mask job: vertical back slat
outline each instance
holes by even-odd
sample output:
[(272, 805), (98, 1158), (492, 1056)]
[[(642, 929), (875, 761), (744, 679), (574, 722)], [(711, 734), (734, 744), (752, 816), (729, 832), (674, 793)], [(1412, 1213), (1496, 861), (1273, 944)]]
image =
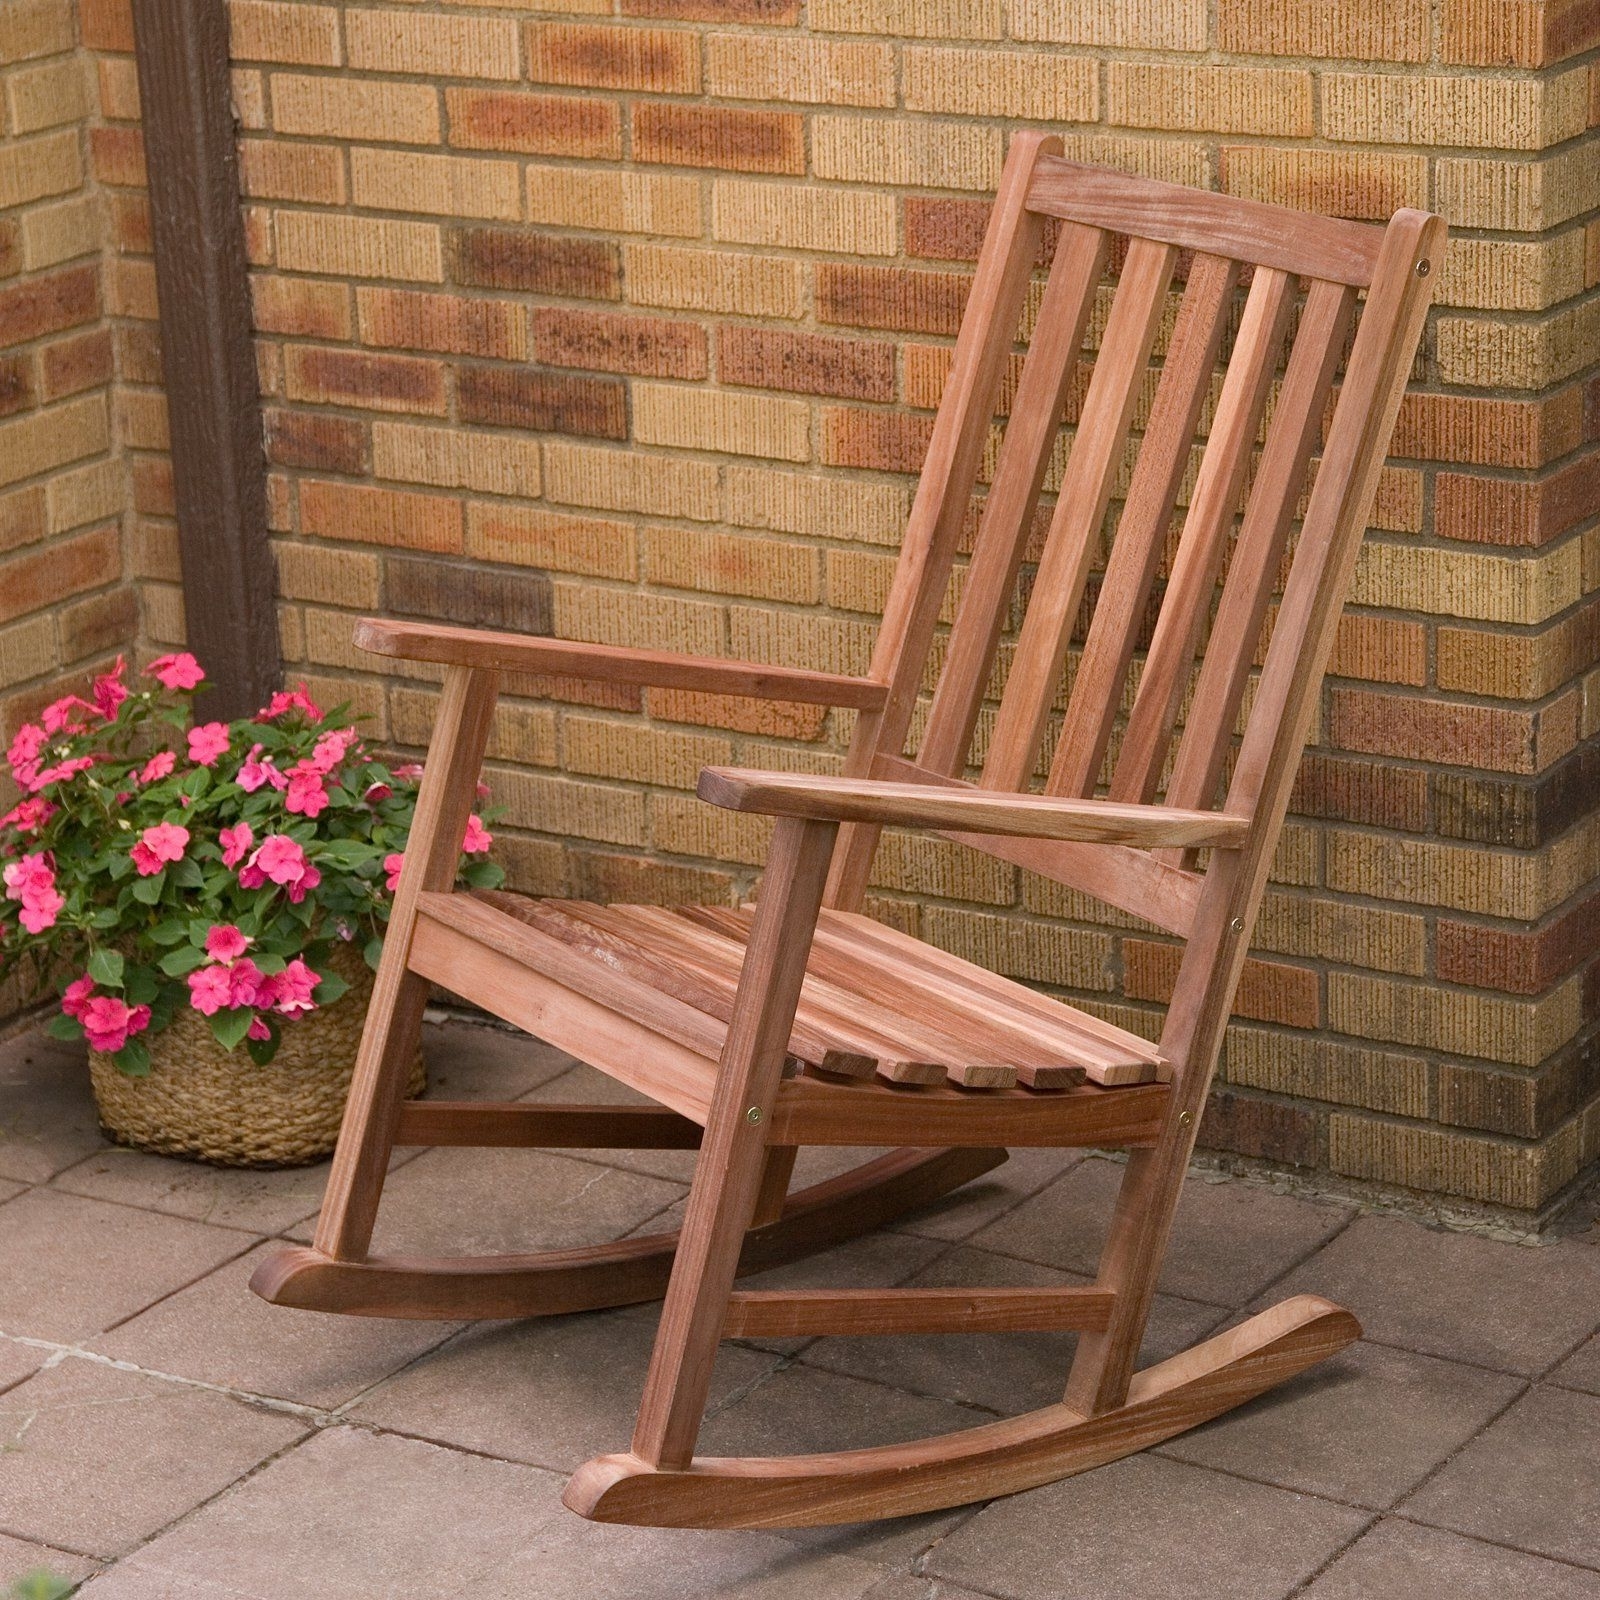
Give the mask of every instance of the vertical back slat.
[[(1153, 798), (1204, 624), (1276, 368), (1293, 303), (1294, 278), (1278, 269), (1257, 268), (1248, 298), (1144, 670), (1109, 787), (1112, 798), (1144, 802)], [(1215, 639), (1216, 649), (1249, 649), (1242, 641)]]
[(919, 764), (933, 771), (954, 775), (965, 763), (976, 719), (1059, 426), (1107, 253), (1109, 238), (1102, 231), (1068, 224), (1060, 238), (1002, 446), (994, 482), (986, 501), (964, 593), (918, 758)]
[[(846, 774), (867, 775), (880, 749), (898, 754), (903, 745), (1021, 309), (1043, 233), (1043, 216), (1027, 209), (1026, 198), (1038, 157), (1062, 150), (1058, 137), (1025, 129), (1013, 137), (974, 278), (868, 675), (890, 687), (883, 710), (860, 714), (845, 766)], [(829, 906), (854, 910), (864, 894), (879, 830), (866, 824), (842, 828), (826, 892)]]
[(1096, 782), (1185, 470), (1200, 414), (1220, 352), (1239, 264), (1218, 256), (1196, 256), (1107, 565), (1046, 790), (1065, 796), (1090, 796)]
[(1073, 622), (1129, 432), (1133, 410), (1163, 312), (1178, 251), (1169, 245), (1137, 238), (1131, 242), (1088, 389), (981, 780), (983, 787), (1018, 790), (1027, 784), (1061, 674)]

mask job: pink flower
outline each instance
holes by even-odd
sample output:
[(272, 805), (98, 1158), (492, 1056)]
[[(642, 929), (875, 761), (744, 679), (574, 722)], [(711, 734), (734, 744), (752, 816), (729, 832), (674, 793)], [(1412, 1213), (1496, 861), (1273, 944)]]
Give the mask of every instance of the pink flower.
[(38, 790), (56, 782), (68, 779), (93, 766), (96, 758), (88, 755), (65, 760), (38, 772), (34, 777), (32, 788)]
[(173, 771), (176, 760), (174, 752), (164, 749), (152, 756), (139, 771), (136, 780), (142, 784), (148, 784), (166, 777)]
[(384, 858), (383, 867), (386, 874), (385, 888), (390, 894), (397, 891), (404, 862), (404, 853), (391, 853)]
[(60, 731), (75, 732), (83, 731), (87, 725), (73, 714), (79, 708), (93, 715), (95, 708), (77, 696), (68, 695), (47, 706), (41, 714), (41, 721), (46, 733), (52, 734)]
[(208, 930), (205, 941), (206, 952), (214, 961), (231, 962), (243, 955), (254, 941), (233, 924), (215, 924)]
[(180, 860), (190, 839), (189, 831), (175, 823), (163, 822), (144, 829), (138, 842), (129, 853), (140, 876), (152, 876), (162, 871), (164, 864)]
[(154, 676), (167, 688), (173, 690), (192, 690), (204, 680), (204, 672), (194, 656), (186, 651), (162, 656), (149, 663), (144, 670), (146, 675)]
[(187, 734), (188, 751), (190, 759), (200, 766), (210, 767), (229, 748), (229, 727), (221, 721), (213, 721), (190, 729)]
[(253, 745), (241, 766), (236, 780), (245, 792), (254, 793), (266, 784), (280, 791), (287, 786), (288, 780), (273, 763), (270, 757), (260, 758), (263, 746), (258, 743)]
[(68, 1016), (81, 1018), (93, 994), (94, 981), (88, 974), (84, 974), (65, 987), (61, 999), (61, 1011)]
[(274, 1009), (283, 1015), (294, 1016), (308, 1012), (317, 1008), (311, 994), (321, 980), (320, 975), (308, 968), (302, 959), (297, 958), (289, 962), (277, 979)]
[(46, 853), (35, 851), (6, 866), (3, 877), (7, 898), (20, 902), (20, 922), (29, 933), (41, 933), (53, 926), (65, 904), (64, 898), (56, 889), (53, 861)]
[(192, 1008), (208, 1016), (230, 1006), (231, 986), (230, 968), (219, 965), (210, 965), (190, 973), (187, 978)]
[(309, 765), (315, 770), (325, 775), (331, 773), (343, 760), (349, 749), (358, 741), (358, 733), (353, 727), (326, 732), (317, 739)]
[(487, 829), (478, 815), (472, 814), (468, 820), (462, 845), (462, 853), (471, 854), (487, 852), (492, 844), (493, 836)]
[(88, 1001), (80, 1018), (91, 1050), (103, 1052), (114, 1052), (121, 1049), (130, 1035), (144, 1031), (150, 1020), (150, 1008), (145, 1005), (130, 1007), (123, 1001), (113, 996), (98, 996)]
[(286, 835), (268, 835), (240, 871), (239, 880), (242, 887), (255, 888), (269, 880), (285, 887), (292, 902), (298, 904), (304, 899), (306, 893), (317, 887), (321, 880), (319, 870), (308, 862), (300, 845)]
[(302, 814), (314, 819), (326, 808), (328, 801), (322, 773), (308, 762), (303, 761), (296, 764), (289, 774), (285, 805), (290, 812)]
[(31, 797), (21, 801), (0, 819), (0, 829), (10, 826), (15, 828), (19, 833), (26, 834), (37, 832), (58, 809), (48, 800), (38, 797)]
[(374, 806), (392, 797), (393, 790), (390, 785), (380, 782), (374, 782), (363, 792), (363, 799), (367, 804)]
[(20, 923), (28, 932), (36, 934), (43, 932), (55, 925), (59, 914), (65, 905), (64, 897), (53, 888), (23, 900), (19, 916)]
[(240, 959), (225, 968), (229, 978), (229, 1005), (234, 1008), (246, 1008), (270, 1002), (275, 991), (275, 981), (262, 973), (250, 959)]
[(316, 722), (321, 720), (322, 713), (308, 695), (305, 683), (301, 682), (294, 690), (275, 692), (267, 706), (257, 713), (257, 720), (273, 720), (292, 710), (301, 710), (309, 721)]
[(272, 1037), (270, 1027), (259, 1015), (252, 1019), (247, 1031), (246, 1037), (251, 1040), (262, 1041), (268, 1040)]
[(393, 774), (396, 778), (408, 781), (421, 778), (424, 771), (423, 765), (419, 763), (409, 763), (393, 768)]
[(253, 832), (248, 824), (242, 822), (232, 827), (219, 830), (219, 843), (222, 848), (222, 861), (225, 866), (233, 867), (243, 858), (253, 842)]
[(7, 753), (7, 758), (16, 782), (24, 789), (32, 789), (38, 770), (38, 758), (47, 741), (47, 734), (43, 727), (36, 724), (24, 723), (15, 735)]
[(108, 721), (114, 719), (122, 702), (128, 698), (129, 691), (122, 681), (125, 665), (124, 657), (120, 653), (111, 671), (95, 680), (91, 692), (96, 710)]

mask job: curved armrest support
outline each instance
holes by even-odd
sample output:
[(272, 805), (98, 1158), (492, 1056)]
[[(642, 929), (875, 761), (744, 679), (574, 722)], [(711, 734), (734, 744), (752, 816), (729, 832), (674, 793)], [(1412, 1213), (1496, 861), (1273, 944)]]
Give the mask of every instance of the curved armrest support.
[(697, 783), (700, 798), (729, 809), (774, 815), (930, 828), (935, 830), (1126, 845), (1137, 847), (1240, 847), (1249, 831), (1249, 819), (1225, 813), (1044, 795), (1003, 793), (970, 788), (707, 767)]
[(427, 623), (365, 618), (358, 622), (354, 639), (359, 648), (379, 655), (492, 670), (525, 672), (626, 684), (672, 688), (745, 697), (871, 710), (883, 706), (888, 688), (881, 683), (822, 672), (595, 644)]

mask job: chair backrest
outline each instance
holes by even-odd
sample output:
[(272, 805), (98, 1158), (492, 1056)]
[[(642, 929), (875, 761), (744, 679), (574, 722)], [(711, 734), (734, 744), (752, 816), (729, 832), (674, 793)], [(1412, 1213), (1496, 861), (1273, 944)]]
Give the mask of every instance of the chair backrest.
[[(1056, 139), (1026, 132), (1014, 138), (968, 301), (869, 675), (892, 688), (884, 711), (860, 718), (846, 770), (900, 781), (963, 782), (970, 767), (983, 787), (1055, 793), (1212, 808), (1226, 783), (1225, 809), (1254, 819), (1250, 843), (1216, 895), (1230, 922), (1255, 911), (1423, 319), (1445, 235), (1442, 221), (1420, 211), (1400, 211), (1386, 228), (1314, 216), (1067, 162)], [(1208, 881), (1176, 852), (1148, 853), (1117, 846), (969, 838), (964, 841), (1083, 890), (1178, 933), (1194, 932)], [(864, 893), (877, 833), (855, 824), (841, 841), (829, 894), (834, 905), (853, 907)], [(1327, 434), (1236, 755), (1233, 740), (1324, 422)], [(1003, 640), (1044, 490), (1057, 475), (1056, 496), (1014, 644)], [(938, 630), (984, 460), (993, 466), (947, 636)], [(1105, 272), (1121, 263), (1085, 388), (1080, 363)], [(1127, 485), (1086, 630), (1081, 615), (1113, 495)], [(1048, 766), (1041, 762), (1075, 630), (1083, 640)], [(1032, 305), (1034, 267), (1054, 244), (1018, 377), (1017, 328)], [(1017, 376), (998, 456), (991, 451), (997, 402)], [(1151, 367), (1179, 275), (1185, 280), (1158, 370)], [(1005, 668), (995, 710), (984, 708), (998, 666)], [(1063, 422), (1077, 423), (1057, 477)]]

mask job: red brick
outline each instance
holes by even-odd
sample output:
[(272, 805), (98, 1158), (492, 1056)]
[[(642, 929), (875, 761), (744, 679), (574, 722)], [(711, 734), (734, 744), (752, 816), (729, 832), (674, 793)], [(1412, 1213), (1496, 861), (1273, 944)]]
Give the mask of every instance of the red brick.
[(443, 415), (445, 410), (444, 368), (440, 362), (418, 358), (295, 345), (286, 349), (286, 395), (291, 399), (356, 406), (378, 410)]
[(620, 298), (621, 265), (619, 248), (612, 243), (513, 230), (488, 228), (463, 230), (455, 236), (454, 280), (465, 285), (521, 290), (541, 294), (612, 300)]
[(1587, 0), (1456, 0), (1440, 8), (1440, 57), (1446, 63), (1482, 66), (1536, 68), (1548, 66), (1600, 44), (1600, 8)]
[(1349, 612), (1341, 618), (1328, 671), (1333, 675), (1365, 679), (1369, 681), (1420, 686), (1427, 682), (1427, 631), (1424, 624)]
[(171, 459), (165, 455), (157, 457), (143, 456), (134, 458), (130, 475), (134, 510), (143, 516), (168, 517), (175, 515), (175, 497)]
[[(1233, 1009), (1233, 1015), (1300, 1028), (1316, 1028), (1321, 1021), (1318, 976), (1312, 969), (1292, 964), (1249, 958), (1245, 963)], [(1169, 1001), (1183, 954), (1181, 946), (1130, 938), (1123, 940), (1124, 986), (1128, 998), (1163, 1002)]]
[(595, 311), (544, 307), (533, 310), (534, 355), (539, 361), (554, 365), (654, 376), (701, 380), (708, 372), (707, 341), (705, 330), (689, 322)]
[(100, 278), (98, 265), (89, 264), (30, 279), (0, 292), (0, 347), (15, 347), (47, 334), (78, 326), (101, 315)]
[(1577, 903), (1538, 930), (1440, 918), (1437, 929), (1436, 967), (1439, 980), (1515, 994), (1537, 994), (1545, 991), (1600, 953), (1600, 886), (1589, 890)]
[(459, 372), (456, 386), (461, 421), (522, 428), (542, 432), (621, 439), (627, 436), (626, 387), (620, 380), (592, 378), (507, 367), (466, 367)]
[(112, 192), (106, 199), (110, 222), (111, 240), (121, 252), (148, 256), (152, 250), (148, 197), (144, 193), (126, 192)]
[(266, 452), (269, 461), (279, 466), (305, 468), (357, 475), (366, 468), (367, 430), (365, 424), (351, 419), (304, 411), (272, 410), (266, 414), (264, 425)]
[(718, 371), (721, 381), (732, 384), (877, 401), (894, 399), (895, 357), (892, 343), (788, 332), (734, 324), (718, 329)]
[(1517, 710), (1337, 688), (1333, 693), (1329, 734), (1331, 742), (1342, 749), (1464, 766), (1483, 767), (1502, 772), (1532, 772), (1537, 770), (1537, 715)]
[(24, 355), (0, 356), (0, 417), (10, 416), (33, 407), (39, 402), (34, 383), (34, 364), (31, 357)]
[(622, 0), (621, 11), (626, 16), (681, 21), (703, 21), (733, 24), (791, 25), (797, 22), (800, 14), (800, 0)]
[(799, 114), (647, 102), (634, 106), (632, 151), (637, 161), (767, 173), (803, 174), (805, 170), (804, 123)]
[[(910, 196), (904, 200), (905, 254), (914, 258), (975, 262), (979, 255), (992, 209), (991, 201)], [(1061, 222), (1047, 218), (1042, 235), (1038, 259), (1040, 266), (1051, 261), (1059, 240)], [(1112, 243), (1125, 249), (1123, 237), (1118, 235)], [(1120, 263), (1112, 257), (1113, 267)]]
[(689, 724), (771, 737), (811, 741), (822, 737), (829, 713), (825, 707), (774, 702), (681, 690), (652, 688), (649, 692), (649, 710), (653, 720)]
[(40, 540), (45, 536), (47, 524), (46, 501), (43, 486), (37, 485), (0, 496), (0, 553)]
[(1199, 1141), (1203, 1148), (1295, 1166), (1316, 1165), (1320, 1144), (1318, 1115), (1305, 1107), (1218, 1085), (1211, 1091), (1202, 1120)]
[(1583, 396), (1575, 386), (1548, 399), (1522, 401), (1454, 394), (1410, 393), (1404, 397), (1390, 449), (1391, 457), (1515, 467), (1540, 467), (1565, 455), (1584, 442)]
[(599, 25), (529, 23), (527, 34), (530, 81), (675, 94), (696, 94), (701, 88), (699, 35), (686, 30), (662, 30)]
[(14, 218), (0, 218), (0, 277), (9, 277), (20, 271), (23, 261), (23, 250), (20, 223)]
[(318, 481), (304, 481), (299, 486), (300, 531), (322, 537), (444, 553), (463, 549), (463, 507), (458, 500), (432, 495)]
[(1544, 478), (1491, 478), (1445, 471), (1436, 477), (1434, 531), (1439, 537), (1488, 544), (1539, 548), (1589, 518), (1600, 503), (1600, 451), (1591, 451)]
[(906, 473), (919, 472), (932, 434), (932, 418), (888, 412), (839, 407), (824, 410), (822, 460), (827, 465)]
[(873, 329), (952, 334), (957, 332), (972, 280), (966, 275), (883, 267), (866, 267), (824, 262), (816, 266), (817, 316), (821, 321)]
[(121, 648), (138, 631), (139, 603), (137, 592), (130, 586), (121, 586), (62, 608), (58, 620), (62, 662), (76, 662), (84, 657)]
[(344, 283), (259, 274), (252, 274), (251, 287), (254, 328), (259, 333), (273, 333), (308, 338), (347, 340), (352, 334), (352, 323), (348, 289)]
[(117, 187), (142, 188), (148, 186), (142, 132), (137, 126), (116, 125), (90, 128), (90, 150), (92, 171), (101, 182)]
[(573, 158), (618, 159), (621, 153), (620, 112), (617, 102), (588, 97), (556, 96), (501, 90), (451, 89), (446, 91), (450, 144), (465, 148), (505, 150)]
[(130, 0), (78, 0), (80, 43), (86, 48), (116, 52), (131, 53), (135, 46)]
[(369, 345), (465, 354), (506, 359), (525, 359), (527, 352), (525, 313), (521, 307), (509, 302), (456, 295), (363, 286), (356, 292), (361, 341)]
[(53, 342), (43, 348), (40, 355), (42, 398), (48, 402), (110, 382), (114, 375), (114, 356), (110, 327), (100, 327), (87, 332)]
[(1313, 751), (1306, 754), (1298, 770), (1290, 807), (1296, 814), (1411, 832), (1421, 832), (1428, 824), (1428, 775), (1420, 769), (1338, 758)]
[(113, 523), (20, 555), (0, 566), (0, 622), (58, 606), (69, 597), (120, 579), (122, 574), (119, 528)]

